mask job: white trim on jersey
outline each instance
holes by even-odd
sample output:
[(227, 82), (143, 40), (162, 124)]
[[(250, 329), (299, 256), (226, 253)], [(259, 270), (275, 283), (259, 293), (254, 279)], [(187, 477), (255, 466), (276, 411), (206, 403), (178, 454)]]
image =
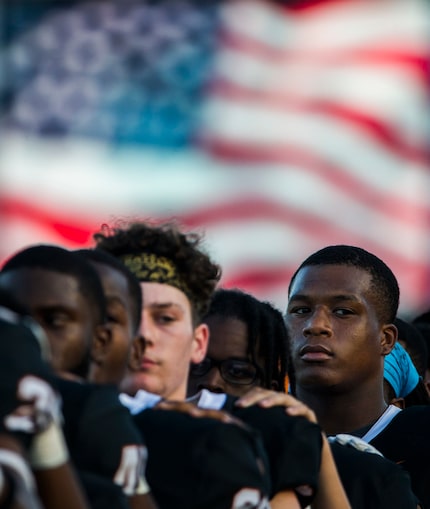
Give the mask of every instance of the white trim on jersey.
[(392, 420), (401, 410), (401, 409), (393, 405), (389, 405), (385, 411), (377, 421), (367, 432), (361, 439), (367, 442), (369, 442), (379, 434)]
[(161, 396), (151, 393), (141, 389), (133, 396), (131, 396), (125, 393), (119, 393), (119, 399), (123, 406), (125, 406), (129, 410), (132, 415), (136, 415), (141, 411), (148, 408), (152, 408), (154, 406), (162, 399)]
[(206, 389), (201, 390), (201, 391), (190, 398), (186, 399), (189, 402), (195, 403), (199, 408), (207, 409), (220, 410), (224, 405), (226, 401), (227, 395), (224, 393), (215, 393), (211, 392)]

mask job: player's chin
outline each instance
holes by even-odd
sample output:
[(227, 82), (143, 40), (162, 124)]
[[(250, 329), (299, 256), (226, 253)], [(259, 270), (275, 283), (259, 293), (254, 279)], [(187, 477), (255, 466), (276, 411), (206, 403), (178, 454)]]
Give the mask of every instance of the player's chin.
[(296, 365), (296, 370), (295, 372), (297, 384), (304, 386), (320, 386), (331, 385), (337, 377), (338, 373), (329, 366), (317, 363), (301, 363)]
[(165, 385), (162, 381), (159, 376), (149, 372), (138, 372), (136, 382), (140, 387), (140, 388), (146, 391), (154, 394), (158, 394), (163, 396)]
[(142, 371), (137, 372), (129, 373), (126, 377), (121, 384), (122, 389), (127, 386), (126, 392), (130, 393), (131, 392), (135, 393), (139, 390), (145, 390), (145, 391), (157, 394), (159, 393), (160, 383), (158, 377), (155, 377), (149, 373)]

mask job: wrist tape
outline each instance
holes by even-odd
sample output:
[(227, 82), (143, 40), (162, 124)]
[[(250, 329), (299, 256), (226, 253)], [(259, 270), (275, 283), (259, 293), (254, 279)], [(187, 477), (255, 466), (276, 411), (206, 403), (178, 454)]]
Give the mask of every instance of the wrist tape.
[(51, 422), (47, 429), (35, 435), (29, 453), (29, 457), (30, 465), (35, 469), (48, 469), (55, 468), (67, 462), (69, 457), (67, 446), (61, 429), (55, 422)]

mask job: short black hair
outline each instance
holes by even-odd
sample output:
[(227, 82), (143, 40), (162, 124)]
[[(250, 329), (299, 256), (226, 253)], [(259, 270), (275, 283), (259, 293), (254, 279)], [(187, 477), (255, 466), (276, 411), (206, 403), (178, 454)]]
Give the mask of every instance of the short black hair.
[(264, 359), (263, 387), (272, 389), (272, 381), (276, 381), (280, 391), (285, 390), (285, 380), (287, 373), (289, 353), (289, 345), (287, 329), (281, 312), (268, 302), (259, 300), (250, 294), (238, 289), (217, 289), (213, 295), (209, 309), (203, 320), (211, 316), (218, 316), (228, 318), (235, 318), (245, 323), (248, 330), (248, 351), (251, 357), (255, 363), (257, 354)]
[(398, 282), (393, 272), (380, 258), (360, 247), (345, 245), (332, 245), (324, 248), (312, 254), (304, 260), (292, 276), (288, 290), (288, 294), (290, 294), (291, 288), (298, 273), (302, 268), (309, 266), (336, 265), (342, 265), (354, 267), (361, 269), (369, 273), (371, 278), (372, 291), (375, 297), (375, 304), (378, 317), (382, 323), (392, 323), (396, 316), (399, 305), (399, 300), (400, 294)]
[(72, 276), (78, 281), (80, 292), (90, 304), (97, 323), (105, 323), (107, 307), (102, 285), (99, 277), (93, 266), (83, 258), (70, 251), (58, 246), (41, 244), (28, 247), (18, 252), (8, 259), (1, 270), (0, 274), (10, 272), (14, 270), (36, 268)]
[(131, 307), (130, 308), (135, 332), (139, 329), (141, 319), (142, 299), (142, 292), (140, 287), (140, 283), (136, 276), (117, 258), (106, 251), (95, 248), (93, 249), (81, 249), (74, 251), (79, 255), (83, 256), (87, 261), (106, 265), (118, 271), (125, 277), (127, 281)]

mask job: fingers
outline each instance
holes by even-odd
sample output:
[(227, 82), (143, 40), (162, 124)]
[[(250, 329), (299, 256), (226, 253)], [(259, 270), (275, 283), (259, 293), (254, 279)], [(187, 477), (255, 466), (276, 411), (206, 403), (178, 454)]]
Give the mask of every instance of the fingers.
[[(270, 402), (279, 393), (266, 389), (255, 387), (250, 389), (247, 393), (243, 395), (237, 400), (235, 404), (240, 407), (248, 407), (257, 404), (261, 404), (261, 406), (264, 406)], [(263, 405), (263, 401), (265, 402)], [(271, 406), (270, 404), (267, 406)]]
[(312, 410), (303, 403), (292, 396), (288, 394), (260, 388), (253, 388), (251, 390), (236, 401), (236, 405), (243, 408), (258, 404), (259, 406), (267, 408), (275, 406), (282, 406), (286, 407), (286, 413), (293, 416), (303, 416), (312, 422), (317, 423), (316, 415)]
[(290, 415), (295, 416), (302, 416), (309, 420), (311, 422), (317, 423), (317, 419), (315, 413), (308, 407), (302, 403), (298, 401), (297, 400), (297, 404), (295, 404), (286, 408), (286, 412)]
[(288, 406), (296, 404), (298, 401), (291, 395), (284, 393), (256, 387), (252, 389), (236, 401), (236, 405), (242, 407), (248, 407), (257, 404), (264, 407), (279, 406)]
[(199, 409), (195, 405), (188, 402), (182, 401), (170, 401), (162, 400), (154, 407), (162, 410), (171, 410), (189, 414), (189, 415), (193, 415), (197, 416)]

